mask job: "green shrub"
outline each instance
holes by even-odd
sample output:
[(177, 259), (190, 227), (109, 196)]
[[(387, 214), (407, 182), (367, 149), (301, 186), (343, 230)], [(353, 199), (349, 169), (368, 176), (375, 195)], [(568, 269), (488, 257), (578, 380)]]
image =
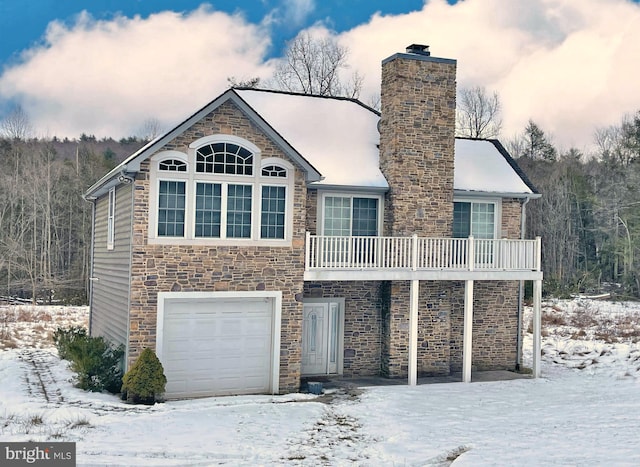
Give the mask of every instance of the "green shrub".
[(77, 346), (79, 340), (83, 340), (87, 338), (87, 332), (85, 328), (77, 326), (78, 327), (62, 328), (58, 328), (53, 334), (53, 340), (56, 346), (60, 358), (65, 360), (72, 361), (73, 359), (72, 355), (74, 346)]
[(167, 381), (163, 370), (163, 366), (153, 351), (149, 348), (145, 348), (132, 366), (124, 376), (121, 391), (124, 397), (128, 402), (148, 404), (150, 405), (158, 401), (165, 390), (165, 386)]
[(78, 374), (78, 381), (76, 386), (82, 389), (97, 392), (105, 390), (115, 394), (119, 392), (122, 375), (121, 363), (124, 352), (124, 346), (113, 347), (105, 338), (88, 336), (86, 330), (80, 327), (74, 327), (66, 329), (58, 328), (54, 333), (53, 337), (60, 357), (71, 362), (71, 369)]

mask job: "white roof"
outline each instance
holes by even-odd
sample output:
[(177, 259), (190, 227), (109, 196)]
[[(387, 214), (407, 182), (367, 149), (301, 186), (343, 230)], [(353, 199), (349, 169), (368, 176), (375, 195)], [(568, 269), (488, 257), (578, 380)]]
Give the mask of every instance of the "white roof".
[[(324, 179), (312, 185), (374, 188), (388, 188), (388, 184), (379, 168), (379, 133), (378, 129), (379, 115), (370, 109), (352, 100), (246, 89), (236, 91), (240, 97), (260, 115), (278, 133), (322, 175)], [(455, 139), (454, 190), (476, 193), (527, 195), (534, 193), (511, 164), (509, 156), (502, 153), (492, 140)]]
[(379, 134), (377, 128), (379, 117), (376, 113), (351, 100), (329, 98), (254, 90), (236, 90), (239, 96), (257, 112), (260, 116), (313, 166), (322, 174), (323, 179), (313, 185), (332, 185), (356, 187), (388, 188), (387, 182), (379, 169), (378, 156)]
[(454, 190), (475, 192), (524, 194), (533, 194), (532, 190), (522, 179), (505, 157), (491, 141), (487, 140), (456, 139), (455, 144)]

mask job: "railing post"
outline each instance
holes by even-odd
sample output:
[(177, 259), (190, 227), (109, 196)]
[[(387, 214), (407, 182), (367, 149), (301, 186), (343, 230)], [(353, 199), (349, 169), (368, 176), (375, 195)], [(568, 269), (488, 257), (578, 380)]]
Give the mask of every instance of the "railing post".
[(305, 239), (305, 268), (306, 270), (310, 269), (310, 248), (311, 250), (310, 241), (311, 241), (310, 232), (306, 230)]
[(541, 237), (537, 236), (535, 240), (536, 240), (536, 252), (535, 250), (536, 257), (535, 261), (536, 261), (535, 267), (536, 267), (535, 271), (541, 271)]
[(418, 238), (417, 234), (413, 234), (412, 239), (412, 255), (411, 262), (412, 270), (415, 271), (417, 270), (418, 254)]
[(473, 235), (468, 237), (467, 250), (467, 259), (468, 267), (469, 271), (473, 271), (475, 266), (475, 248), (474, 239)]

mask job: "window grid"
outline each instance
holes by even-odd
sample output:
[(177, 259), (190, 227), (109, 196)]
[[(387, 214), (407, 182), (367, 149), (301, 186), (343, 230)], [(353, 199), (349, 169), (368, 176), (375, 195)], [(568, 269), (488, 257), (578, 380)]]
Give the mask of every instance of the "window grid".
[(324, 225), (324, 235), (335, 236), (349, 236), (351, 227), (351, 199), (347, 197), (326, 197), (325, 200)]
[(253, 175), (253, 154), (247, 149), (234, 143), (213, 143), (201, 147), (196, 152), (196, 173), (203, 173), (226, 174), (237, 175)]
[(324, 235), (335, 236), (378, 236), (378, 198), (352, 197), (341, 197), (325, 196), (324, 223)]
[(456, 238), (468, 238), (470, 235), (470, 228), (471, 224), (470, 220), (471, 216), (471, 203), (459, 202), (454, 202), (453, 225), (453, 236)]
[(377, 236), (377, 208), (378, 200), (373, 198), (353, 198), (353, 209), (352, 232), (352, 236)]
[(471, 234), (474, 238), (485, 239), (493, 239), (495, 236), (495, 203), (461, 202), (454, 202), (453, 235), (457, 238), (468, 238)]
[(196, 183), (196, 190), (195, 232), (195, 237), (204, 237), (219, 238), (221, 233), (222, 195), (222, 188), (221, 184), (207, 183)]
[(251, 233), (252, 194), (252, 185), (228, 185), (227, 202), (227, 215), (226, 234), (227, 238), (251, 238)]
[(273, 165), (263, 167), (260, 175), (268, 177), (275, 177), (286, 178), (287, 172), (285, 168), (279, 166)]
[(159, 188), (158, 231), (158, 236), (179, 237), (184, 236), (185, 211), (185, 197), (186, 199), (185, 188), (186, 184), (182, 181), (160, 181)]
[(159, 163), (159, 171), (168, 171), (187, 172), (187, 165), (185, 162), (175, 159), (167, 159)]
[(285, 219), (286, 194), (285, 187), (281, 186), (262, 186), (261, 214), (261, 238), (280, 239), (284, 239)]

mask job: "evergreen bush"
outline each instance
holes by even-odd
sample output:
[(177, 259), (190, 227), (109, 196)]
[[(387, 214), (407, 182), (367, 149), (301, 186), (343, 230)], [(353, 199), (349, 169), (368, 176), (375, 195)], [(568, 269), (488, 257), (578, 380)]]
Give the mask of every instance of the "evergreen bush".
[(107, 391), (115, 394), (119, 392), (122, 375), (121, 363), (124, 352), (124, 346), (113, 347), (105, 338), (88, 336), (86, 330), (80, 327), (72, 327), (67, 329), (59, 328), (54, 332), (53, 338), (60, 357), (71, 362), (71, 369), (77, 373), (78, 380), (76, 386), (82, 389), (96, 392)]
[(153, 351), (149, 348), (145, 348), (132, 366), (124, 376), (121, 390), (123, 398), (129, 402), (146, 404), (151, 405), (160, 399), (165, 390), (165, 386), (167, 381), (163, 370), (163, 366)]

